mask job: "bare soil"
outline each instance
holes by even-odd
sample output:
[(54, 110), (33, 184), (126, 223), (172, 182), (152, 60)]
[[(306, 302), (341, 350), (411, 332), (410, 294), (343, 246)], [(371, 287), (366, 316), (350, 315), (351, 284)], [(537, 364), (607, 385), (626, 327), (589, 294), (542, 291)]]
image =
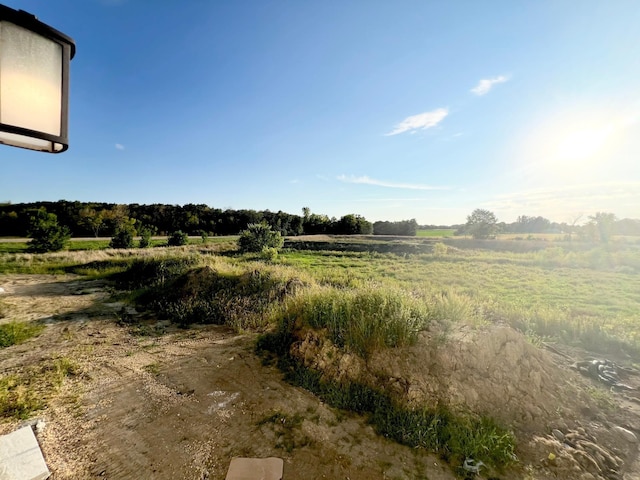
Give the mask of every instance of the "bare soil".
[[(6, 308), (4, 321), (41, 321), (47, 326), (41, 335), (22, 344), (0, 350), (0, 375), (17, 373), (63, 356), (79, 364), (79, 374), (68, 378), (43, 411), (35, 412), (30, 422), (40, 418), (47, 424), (38, 438), (53, 479), (224, 479), (231, 457), (281, 457), (285, 461), (284, 478), (369, 480), (399, 478), (454, 479), (452, 472), (436, 456), (398, 445), (376, 434), (363, 418), (329, 408), (310, 393), (285, 383), (276, 368), (263, 365), (253, 352), (255, 335), (237, 335), (227, 328), (214, 326), (185, 330), (175, 329), (167, 322), (153, 318), (142, 319), (142, 327), (132, 327), (117, 321), (124, 316), (138, 316), (113, 299), (107, 283), (70, 276), (9, 275), (0, 276), (1, 298)], [(11, 431), (25, 422), (11, 419), (0, 420), (0, 435)]]

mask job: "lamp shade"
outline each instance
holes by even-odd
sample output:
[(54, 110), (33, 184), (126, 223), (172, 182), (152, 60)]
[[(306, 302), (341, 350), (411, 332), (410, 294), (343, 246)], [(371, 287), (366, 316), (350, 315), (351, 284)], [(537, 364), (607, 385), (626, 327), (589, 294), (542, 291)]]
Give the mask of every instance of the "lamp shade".
[(60, 153), (68, 149), (68, 112), (69, 64), (75, 53), (75, 45), (72, 39), (36, 19), (33, 15), (0, 5), (0, 143), (28, 149), (53, 153)]

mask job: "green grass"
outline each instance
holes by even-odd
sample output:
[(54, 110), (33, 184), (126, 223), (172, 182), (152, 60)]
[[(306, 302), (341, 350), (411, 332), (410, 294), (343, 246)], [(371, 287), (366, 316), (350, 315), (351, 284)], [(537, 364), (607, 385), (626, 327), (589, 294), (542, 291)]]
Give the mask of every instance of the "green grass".
[(418, 332), (425, 329), (428, 325), (430, 317), (425, 303), (400, 290), (367, 287), (355, 290), (349, 290), (330, 288), (321, 289), (297, 296), (294, 300), (290, 301), (284, 313), (285, 317), (294, 319), (299, 323), (303, 323), (315, 329), (327, 329), (332, 342), (340, 347), (345, 347), (365, 357), (377, 350), (411, 344), (416, 340)]
[(11, 323), (0, 324), (0, 348), (5, 348), (14, 345), (22, 343), (31, 338), (39, 334), (44, 328), (44, 326), (40, 324), (21, 322), (9, 322)]
[(640, 309), (640, 250), (636, 248), (608, 251), (598, 248), (575, 252), (553, 247), (542, 251), (521, 253), (474, 250), (462, 250), (452, 247), (443, 255), (412, 255), (406, 256), (345, 252), (322, 252), (294, 251), (280, 253), (279, 262), (309, 272), (320, 284), (341, 288), (361, 288), (373, 279), (382, 288), (402, 289), (437, 302), (455, 318), (465, 317), (472, 321), (504, 321), (521, 330), (571, 343), (580, 343), (604, 352), (623, 347), (630, 353), (640, 356), (640, 328), (637, 324), (637, 313)]
[[(72, 239), (67, 245), (66, 251), (103, 250), (109, 248), (110, 239), (101, 238), (99, 239), (77, 240)], [(28, 247), (28, 242), (0, 242), (0, 255), (5, 254), (27, 253)], [(208, 238), (204, 244), (209, 245), (218, 245), (228, 243), (233, 243), (237, 240), (237, 236), (213, 236)], [(151, 238), (150, 244), (150, 248), (167, 247), (167, 238)], [(189, 237), (189, 245), (203, 245), (201, 237)], [(138, 246), (137, 238), (134, 242), (134, 247)]]
[(25, 253), (27, 250), (27, 242), (0, 242), (0, 254), (15, 253)]
[(452, 237), (456, 229), (421, 229), (417, 231), (417, 237)]

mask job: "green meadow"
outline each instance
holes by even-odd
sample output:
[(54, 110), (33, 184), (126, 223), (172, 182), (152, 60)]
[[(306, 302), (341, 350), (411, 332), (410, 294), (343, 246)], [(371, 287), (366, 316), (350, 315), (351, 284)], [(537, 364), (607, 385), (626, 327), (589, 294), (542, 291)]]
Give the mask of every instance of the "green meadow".
[(419, 237), (436, 237), (434, 238), (443, 237), (452, 237), (456, 229), (419, 229), (416, 235)]

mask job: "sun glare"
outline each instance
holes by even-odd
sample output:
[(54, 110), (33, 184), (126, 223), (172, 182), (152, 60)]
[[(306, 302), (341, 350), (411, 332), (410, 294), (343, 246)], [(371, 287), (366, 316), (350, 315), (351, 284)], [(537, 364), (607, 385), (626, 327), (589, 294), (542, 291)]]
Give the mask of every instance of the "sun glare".
[(555, 147), (555, 154), (552, 156), (557, 160), (565, 160), (569, 161), (584, 160), (596, 155), (603, 150), (614, 131), (613, 126), (603, 126), (599, 128), (590, 128), (573, 131), (564, 132), (564, 138), (560, 138)]
[(610, 165), (620, 160), (619, 153), (629, 133), (630, 122), (628, 117), (620, 112), (598, 111), (580, 112), (576, 110), (569, 113), (557, 114), (551, 119), (547, 119), (529, 130), (526, 141), (519, 145), (521, 164), (528, 177), (546, 182), (597, 181)]

